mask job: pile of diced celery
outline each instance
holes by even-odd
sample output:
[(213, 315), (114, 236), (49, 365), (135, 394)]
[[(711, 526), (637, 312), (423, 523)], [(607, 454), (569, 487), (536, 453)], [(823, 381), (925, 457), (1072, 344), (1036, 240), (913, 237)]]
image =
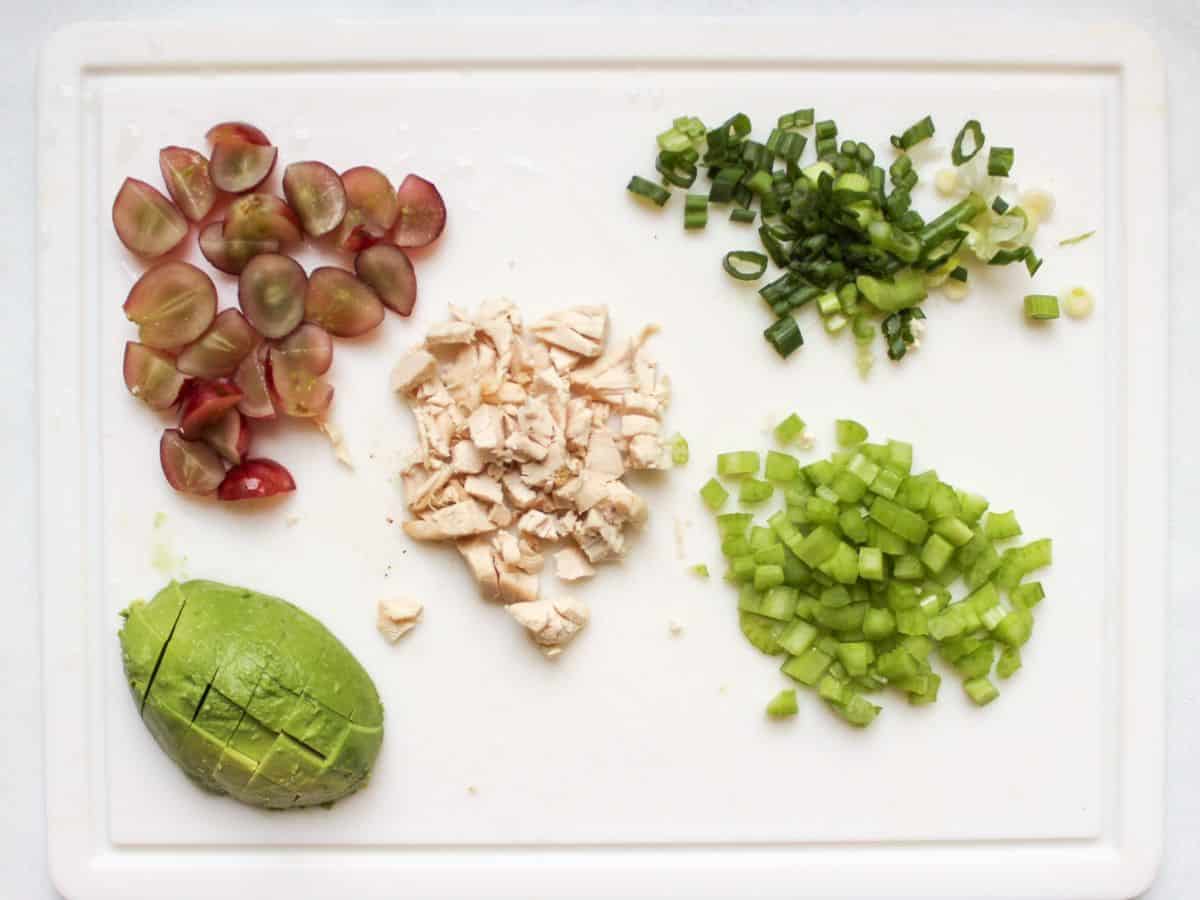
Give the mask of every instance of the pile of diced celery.
[[(785, 506), (757, 523), (753, 512), (722, 512), (731, 492), (715, 477), (701, 489), (701, 496), (716, 516), (729, 582), (737, 586), (740, 629), (762, 653), (785, 656), (781, 671), (812, 689), (849, 723), (864, 727), (881, 709), (864, 696), (895, 687), (915, 706), (936, 701), (942, 678), (930, 664), (935, 653), (961, 678), (968, 697), (981, 707), (999, 694), (990, 674), (1007, 679), (1021, 667), (1020, 649), (1032, 636), (1033, 610), (1045, 595), (1040, 583), (1023, 580), (1053, 560), (1049, 538), (1001, 549), (1023, 533), (1013, 512), (989, 512), (987, 499), (941, 481), (935, 471), (913, 472), (912, 445), (903, 442), (867, 443), (867, 430), (856, 421), (837, 421), (838, 451), (806, 466), (788, 452), (768, 451), (764, 467), (757, 451), (719, 454), (716, 472), (734, 488), (743, 507), (759, 506), (780, 493)], [(804, 424), (793, 414), (775, 430), (783, 442), (803, 435)], [(789, 704), (774, 704), (772, 716), (788, 715)], [(964, 582), (957, 600), (950, 587)]]

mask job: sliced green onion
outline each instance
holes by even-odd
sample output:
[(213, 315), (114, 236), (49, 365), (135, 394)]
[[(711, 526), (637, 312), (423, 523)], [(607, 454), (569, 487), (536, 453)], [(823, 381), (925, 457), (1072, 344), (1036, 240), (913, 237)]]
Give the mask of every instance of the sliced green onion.
[(754, 222), (757, 215), (757, 211), (750, 209), (737, 207), (731, 210), (730, 217), (730, 221), (745, 224), (749, 224)]
[(784, 315), (764, 331), (764, 336), (780, 356), (784, 358), (803, 345), (803, 337), (795, 318), (789, 315)]
[(1010, 208), (1010, 206), (1001, 196), (997, 195), (993, 200), (991, 208), (998, 215), (1004, 215)]
[(691, 137), (674, 127), (659, 134), (656, 139), (657, 143), (661, 150), (671, 152), (679, 152), (691, 147)]
[(1091, 230), (1069, 238), (1063, 239), (1058, 242), (1058, 246), (1069, 246), (1077, 244), (1087, 240), (1096, 234), (1096, 230)]
[(685, 201), (684, 224), (685, 229), (699, 229), (706, 227), (708, 215), (708, 196), (703, 194), (687, 194)]
[(805, 108), (781, 115), (778, 120), (778, 127), (782, 129), (788, 129), (806, 127), (812, 125), (814, 120), (814, 108)]
[(1057, 296), (1032, 294), (1024, 297), (1024, 306), (1026, 317), (1032, 320), (1051, 320), (1059, 317), (1059, 306)]
[(639, 197), (646, 199), (660, 207), (664, 206), (670, 197), (670, 192), (659, 185), (634, 174), (627, 186), (627, 190)]
[(898, 149), (906, 151), (917, 144), (933, 136), (935, 132), (935, 127), (931, 116), (927, 115), (908, 128), (899, 136), (894, 135), (890, 138), (892, 145)]
[[(960, 166), (970, 161), (984, 146), (985, 138), (979, 121), (973, 119), (967, 121), (956, 137), (952, 149), (952, 161), (955, 166)], [(970, 144), (968, 150), (967, 143), (969, 138)]]
[(686, 160), (683, 154), (666, 151), (662, 151), (656, 159), (656, 168), (667, 182), (677, 187), (687, 188), (692, 186), (697, 175), (697, 169), (694, 160), (690, 161)]
[(768, 171), (761, 170), (753, 173), (745, 182), (746, 186), (755, 194), (761, 196), (771, 191), (773, 185), (772, 174)]
[(948, 274), (948, 278), (960, 282), (965, 283), (968, 279), (968, 270), (961, 266), (957, 266)]
[(998, 147), (992, 146), (989, 151), (987, 169), (989, 176), (1007, 177), (1010, 173), (1014, 160), (1014, 149), (1009, 147)]
[(755, 251), (731, 251), (724, 256), (722, 264), (725, 271), (732, 277), (739, 280), (748, 281), (756, 280), (764, 274), (768, 265), (768, 259), (766, 255)]
[(1095, 303), (1093, 296), (1084, 287), (1074, 287), (1064, 296), (1064, 304), (1067, 314), (1073, 318), (1080, 319), (1085, 318), (1092, 313)]

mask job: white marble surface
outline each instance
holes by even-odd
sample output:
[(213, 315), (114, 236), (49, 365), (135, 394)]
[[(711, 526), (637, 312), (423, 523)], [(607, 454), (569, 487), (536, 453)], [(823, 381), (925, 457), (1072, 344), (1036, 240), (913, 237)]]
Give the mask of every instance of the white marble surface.
[[(0, 394), (0, 461), (7, 476), (6, 515), (0, 518), (0, 557), (10, 578), (0, 642), (0, 680), (7, 688), (3, 714), (4, 764), (0, 771), (0, 898), (39, 900), (56, 897), (45, 864), (39, 659), (40, 626), (30, 521), (34, 515), (33, 372), (33, 178), (34, 64), (38, 47), (56, 27), (81, 18), (122, 18), (153, 15), (205, 16), (228, 15), (234, 22), (246, 5), (228, 0), (201, 7), (177, 2), (95, 2), (64, 0), (37, 5), (0, 0), (0, 114), (3, 118), (0, 171), (8, 212), (0, 218), (5, 250), (0, 258), (0, 333), (12, 386)], [(1191, 171), (1200, 157), (1200, 127), (1193, 112), (1200, 89), (1200, 9), (1193, 0), (1114, 0), (1097, 4), (1061, 0), (1054, 15), (1077, 21), (1116, 20), (1137, 23), (1156, 38), (1167, 62), (1170, 105), (1171, 261), (1172, 505), (1168, 752), (1167, 847), (1159, 879), (1145, 896), (1151, 900), (1174, 900), (1194, 895), (1200, 867), (1195, 848), (1200, 842), (1200, 773), (1194, 763), (1200, 732), (1196, 717), (1200, 666), (1193, 639), (1200, 626), (1195, 596), (1199, 578), (1185, 562), (1200, 552), (1200, 532), (1190, 522), (1189, 512), (1200, 497), (1200, 477), (1190, 465), (1189, 449), (1200, 437), (1189, 396), (1200, 362), (1190, 343), (1200, 338), (1200, 309), (1188, 287), (1200, 279), (1200, 183)], [(521, 2), (503, 5), (484, 2), (346, 3), (317, 0), (306, 4), (308, 15), (398, 16), (408, 12), (458, 14), (474, 12), (628, 14), (761, 14), (805, 11), (806, 4), (749, 0), (741, 2)], [(913, 0), (903, 8), (935, 17), (981, 15), (997, 6), (975, 2), (929, 3)], [(1008, 5), (1008, 16), (1024, 16), (1034, 30), (1047, 4), (1018, 0)], [(837, 6), (841, 15), (866, 15), (889, 7), (885, 3), (845, 0)], [(296, 4), (262, 0), (262, 14), (297, 15)], [(987, 41), (986, 25), (981, 24), (980, 41)]]

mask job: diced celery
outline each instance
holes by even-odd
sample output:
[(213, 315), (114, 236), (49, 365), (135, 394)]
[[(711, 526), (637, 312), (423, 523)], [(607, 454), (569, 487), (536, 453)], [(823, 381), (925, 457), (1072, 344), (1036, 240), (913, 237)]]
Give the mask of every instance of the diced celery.
[(801, 654), (789, 657), (781, 667), (781, 671), (789, 677), (803, 684), (810, 686), (815, 685), (833, 660), (831, 656), (815, 646), (809, 648)]
[(835, 424), (837, 443), (843, 447), (852, 447), (863, 443), (868, 437), (868, 430), (857, 421), (848, 419), (837, 419)]
[(974, 590), (992, 578), (1001, 565), (1001, 558), (989, 541), (983, 547), (977, 559), (967, 568), (964, 576), (968, 589)]
[(875, 664), (879, 674), (891, 681), (895, 681), (911, 677), (919, 673), (922, 668), (921, 662), (904, 647), (897, 647), (880, 655)]
[(882, 468), (869, 486), (869, 490), (874, 493), (890, 500), (895, 498), (905, 476), (889, 468)]
[(723, 538), (735, 535), (745, 536), (753, 520), (753, 516), (748, 513), (727, 513), (716, 516), (716, 520), (719, 534)]
[(1027, 609), (1031, 609), (1040, 603), (1045, 596), (1043, 585), (1039, 582), (1030, 582), (1018, 585), (1009, 592), (1009, 598), (1015, 606)]
[(779, 542), (772, 528), (758, 525), (752, 525), (749, 531), (748, 542), (751, 550), (756, 550), (779, 543)]
[(868, 607), (867, 603), (853, 603), (847, 606), (839, 608), (832, 608), (822, 605), (817, 606), (813, 613), (817, 623), (828, 629), (841, 632), (846, 632), (861, 629)]
[(728, 492), (720, 483), (716, 478), (711, 478), (699, 491), (701, 497), (710, 510), (716, 511), (722, 507), (728, 498)]
[(736, 451), (719, 454), (717, 458), (717, 475), (732, 477), (738, 476), (751, 475), (757, 472), (760, 464), (760, 458), (758, 453), (754, 451)]
[(830, 704), (848, 723), (860, 727), (866, 727), (873, 721), (880, 711), (880, 707), (873, 704), (857, 694), (851, 694), (848, 700), (840, 704)]
[(915, 513), (881, 496), (874, 499), (869, 512), (871, 518), (906, 541), (914, 543), (923, 543), (928, 532), (928, 525), (925, 520)]
[(886, 593), (886, 600), (888, 607), (895, 612), (918, 608), (919, 600), (916, 588), (912, 585), (896, 581), (893, 581), (887, 584)]
[(795, 525), (803, 525), (808, 523), (806, 510), (801, 506), (787, 506), (787, 513), (788, 521)]
[(898, 557), (893, 561), (892, 568), (893, 577), (901, 580), (910, 581), (921, 579), (925, 572), (919, 559), (915, 556), (906, 554)]
[(909, 543), (902, 538), (876, 522), (870, 520), (866, 522), (868, 529), (868, 545), (880, 548), (886, 555), (897, 556), (908, 554), (911, 549)]
[(989, 539), (984, 535), (980, 528), (972, 531), (972, 538), (958, 550), (956, 558), (962, 567), (969, 569), (991, 543)]
[(770, 498), (774, 490), (773, 485), (769, 482), (746, 476), (741, 482), (739, 488), (739, 501), (746, 504), (760, 503)]
[(849, 691), (844, 681), (830, 674), (825, 674), (820, 680), (817, 687), (819, 696), (823, 699), (840, 705), (849, 695)]
[(860, 452), (852, 457), (845, 470), (860, 479), (866, 484), (873, 482), (880, 472), (880, 466), (866, 457)]
[(940, 588), (927, 593), (921, 597), (919, 604), (919, 608), (930, 618), (938, 614), (950, 603), (951, 597), (950, 591), (944, 588)]
[(930, 534), (922, 549), (920, 559), (922, 563), (935, 573), (942, 571), (953, 555), (954, 549), (950, 542), (938, 534)]
[(781, 483), (793, 481), (800, 472), (799, 462), (791, 455), (772, 450), (767, 453), (764, 473), (767, 480)]
[(902, 635), (913, 636), (921, 636), (929, 634), (928, 620), (925, 613), (921, 607), (910, 609), (900, 610), (895, 613), (897, 632)]
[(815, 462), (803, 467), (802, 471), (810, 483), (814, 485), (830, 484), (836, 472), (835, 466), (827, 460), (819, 460)]
[(774, 432), (777, 440), (781, 443), (785, 444), (790, 443), (802, 435), (806, 426), (804, 421), (796, 414), (792, 413), (783, 420), (775, 427)]
[(948, 587), (956, 581), (961, 574), (961, 569), (953, 560), (940, 572), (932, 575), (932, 580), (943, 587)]
[(839, 642), (838, 640), (829, 635), (822, 635), (818, 640), (816, 646), (832, 658), (836, 657), (837, 649)]
[(977, 615), (981, 616), (990, 609), (997, 607), (1000, 603), (999, 593), (994, 585), (990, 582), (983, 585), (961, 601), (970, 607)]
[(808, 649), (816, 640), (819, 634), (817, 629), (808, 622), (798, 619), (793, 619), (778, 637), (778, 643), (789, 655), (798, 656)]
[(831, 557), (838, 548), (841, 541), (833, 531), (823, 525), (810, 532), (797, 547), (792, 548), (798, 557), (811, 567), (816, 567)]
[(734, 558), (731, 561), (731, 567), (733, 579), (737, 582), (749, 582), (755, 580), (757, 566), (752, 555), (747, 555)]
[(911, 705), (924, 705), (936, 702), (941, 682), (941, 676), (936, 673), (928, 673), (928, 687), (926, 691), (920, 694), (910, 693), (908, 698)]
[(1028, 641), (1032, 634), (1033, 624), (1033, 617), (1031, 612), (1023, 607), (1011, 611), (995, 628), (992, 633), (999, 640), (1009, 646), (1018, 648)]
[(999, 677), (1006, 679), (1010, 677), (1021, 668), (1022, 664), (1021, 655), (1018, 648), (1005, 646), (1001, 653), (996, 666), (996, 672)]
[(724, 555), (731, 559), (750, 555), (752, 551), (749, 542), (745, 537), (738, 535), (733, 535), (722, 540), (721, 545), (721, 550)]
[(866, 674), (870, 665), (874, 660), (874, 653), (871, 644), (864, 642), (844, 642), (839, 644), (837, 657), (851, 676), (861, 676)]
[(850, 541), (859, 544), (867, 542), (869, 537), (868, 523), (863, 518), (857, 508), (849, 507), (842, 510), (838, 517), (837, 523), (846, 538)]
[(768, 655), (777, 655), (783, 652), (777, 642), (777, 638), (783, 629), (783, 623), (750, 612), (739, 611), (739, 625), (744, 635), (750, 643), (762, 652)]
[(963, 677), (968, 679), (986, 676), (991, 670), (995, 657), (995, 644), (991, 641), (984, 641), (979, 647), (957, 660), (954, 665)]
[(760, 566), (767, 565), (773, 565), (782, 567), (786, 558), (787, 552), (781, 543), (763, 547), (753, 552), (756, 565)]
[(819, 599), (822, 605), (833, 608), (840, 608), (849, 605), (852, 601), (851, 593), (847, 588), (841, 585), (834, 585), (824, 589), (820, 592)]
[(863, 635), (869, 640), (878, 641), (888, 637), (895, 633), (895, 618), (892, 612), (885, 608), (868, 608), (865, 614), (862, 626)]
[(768, 717), (776, 719), (787, 718), (797, 714), (798, 708), (795, 689), (780, 691), (768, 704), (766, 710)]
[(938, 482), (936, 471), (931, 470), (918, 475), (909, 477), (905, 479), (895, 499), (902, 505), (911, 510), (918, 512), (925, 510), (928, 505), (934, 487)]
[(929, 636), (906, 636), (901, 639), (901, 645), (911, 654), (920, 661), (927, 661), (934, 648), (934, 642)]
[(858, 573), (861, 578), (873, 581), (883, 581), (885, 577), (885, 569), (882, 551), (877, 548), (865, 547), (858, 548)]
[(796, 589), (780, 585), (769, 588), (759, 604), (758, 613), (772, 619), (789, 622), (793, 619), (798, 593)]
[(952, 665), (961, 659), (978, 649), (983, 643), (980, 639), (967, 636), (941, 642), (938, 649), (942, 657)]
[(800, 475), (789, 483), (784, 489), (784, 501), (789, 506), (803, 505), (807, 498), (813, 495), (813, 489), (806, 477)]
[(738, 610), (762, 615), (761, 614), (761, 607), (763, 599), (763, 595), (750, 583), (740, 585), (738, 599)]
[(753, 577), (753, 584), (757, 590), (764, 591), (783, 584), (783, 570), (781, 565), (755, 565)]
[(1007, 611), (1001, 606), (997, 605), (983, 612), (980, 616), (983, 626), (990, 631), (995, 629), (1000, 622), (1006, 617)]
[(886, 465), (889, 469), (907, 476), (912, 470), (913, 449), (910, 443), (890, 439), (887, 445), (888, 457)]
[(956, 492), (959, 500), (961, 516), (965, 521), (972, 525), (977, 523), (989, 506), (989, 501), (979, 495), (960, 490)]
[(675, 433), (668, 442), (671, 450), (672, 463), (677, 466), (686, 465), (690, 458), (690, 452), (688, 444), (685, 438), (681, 434)]
[(1006, 539), (1022, 535), (1022, 530), (1016, 518), (1014, 510), (1002, 513), (988, 512), (984, 527), (984, 534), (993, 541)]
[(872, 443), (862, 444), (858, 451), (878, 465), (883, 466), (889, 461), (890, 455), (885, 445)]
[(841, 499), (836, 491), (831, 486), (821, 485), (814, 490), (815, 496), (820, 499), (832, 504), (836, 507), (841, 501)]
[(818, 496), (812, 496), (806, 501), (805, 512), (810, 522), (820, 525), (832, 525), (837, 523), (839, 513), (837, 504)]
[(848, 544), (840, 541), (833, 555), (818, 566), (826, 574), (843, 584), (852, 584), (857, 580), (859, 573), (857, 552)]
[(857, 503), (867, 493), (867, 483), (849, 470), (843, 470), (836, 474), (830, 486), (838, 500), (844, 503)]
[(970, 527), (960, 518), (953, 516), (947, 516), (934, 521), (931, 526), (933, 531), (947, 540), (955, 547), (961, 547), (970, 542), (974, 535)]
[(795, 615), (797, 618), (807, 622), (815, 622), (815, 610), (819, 604), (815, 597), (807, 594), (801, 594), (798, 599), (795, 611)]
[(999, 691), (987, 677), (980, 677), (965, 681), (963, 685), (967, 694), (976, 705), (983, 706), (991, 702), (999, 696)]
[(1029, 573), (1052, 563), (1052, 542), (1048, 539), (1041, 539), (1017, 548), (1006, 550), (995, 579), (998, 586), (1006, 590), (1011, 590)]
[(928, 518), (935, 519), (950, 516), (957, 516), (961, 511), (961, 505), (957, 492), (950, 485), (940, 482), (933, 487), (925, 512)]
[(797, 587), (807, 584), (811, 579), (811, 575), (807, 566), (789, 551), (785, 553), (782, 565), (784, 574), (784, 583), (790, 586)]

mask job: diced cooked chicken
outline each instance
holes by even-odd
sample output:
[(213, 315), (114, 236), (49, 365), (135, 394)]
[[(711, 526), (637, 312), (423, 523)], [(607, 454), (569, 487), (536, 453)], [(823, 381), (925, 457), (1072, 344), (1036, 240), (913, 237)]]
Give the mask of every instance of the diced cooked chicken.
[(495, 600), (499, 598), (499, 580), (494, 561), (492, 540), (487, 534), (458, 540), (456, 546), (478, 584), (486, 600)]
[(474, 323), (455, 319), (431, 327), (426, 337), (426, 346), (462, 344), (470, 343), (474, 338), (476, 333), (476, 327)]
[(412, 390), (435, 375), (437, 371), (437, 360), (425, 350), (418, 348), (407, 353), (399, 360), (393, 370), (391, 378), (391, 386), (394, 391), (406, 393)]
[(533, 333), (548, 344), (590, 358), (599, 357), (603, 349), (607, 327), (607, 306), (579, 306), (550, 314), (532, 327)]
[(514, 604), (508, 607), (508, 611), (518, 623), (528, 630), (532, 638), (548, 656), (557, 655), (589, 621), (589, 610), (583, 601), (570, 598), (562, 598), (552, 601), (548, 599)]
[(425, 518), (407, 522), (403, 526), (406, 533), (418, 540), (445, 540), (494, 531), (496, 527), (480, 504), (472, 498), (435, 511)]
[(502, 484), (495, 479), (485, 476), (472, 475), (467, 478), (464, 483), (465, 490), (468, 495), (487, 502), (493, 505), (503, 505), (504, 496)]
[(559, 578), (570, 581), (593, 576), (595, 562), (620, 559), (628, 546), (628, 531), (646, 520), (646, 504), (621, 481), (627, 469), (665, 467), (669, 455), (661, 439), (661, 417), (668, 398), (668, 384), (646, 352), (646, 341), (656, 328), (646, 328), (621, 346), (605, 351), (609, 314), (604, 306), (579, 306), (549, 314), (527, 331), (514, 304), (503, 299), (484, 302), (473, 315), (451, 306), (451, 319), (430, 329), (424, 345), (404, 355), (393, 372), (393, 386), (406, 397), (416, 419), (419, 452), (402, 470), (404, 496), (416, 519), (404, 524), (405, 533), (419, 540), (453, 540), (485, 598), (502, 601), (548, 655), (556, 655), (588, 619), (587, 607), (572, 600), (539, 600), (539, 576), (551, 551)]
[(576, 546), (567, 546), (554, 554), (556, 576), (562, 580), (567, 581), (572, 581), (591, 577), (595, 574), (595, 570), (588, 560), (585, 554)]
[(377, 611), (377, 628), (388, 641), (394, 643), (401, 637), (416, 626), (422, 617), (423, 606), (420, 601), (408, 599), (387, 599), (379, 601)]
[(501, 409), (496, 406), (486, 404), (480, 406), (472, 412), (468, 420), (470, 438), (479, 450), (488, 451), (498, 449), (504, 441)]

